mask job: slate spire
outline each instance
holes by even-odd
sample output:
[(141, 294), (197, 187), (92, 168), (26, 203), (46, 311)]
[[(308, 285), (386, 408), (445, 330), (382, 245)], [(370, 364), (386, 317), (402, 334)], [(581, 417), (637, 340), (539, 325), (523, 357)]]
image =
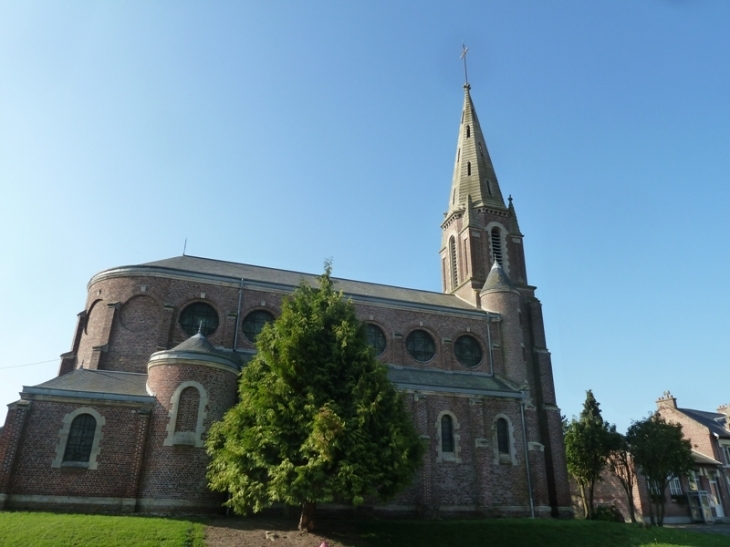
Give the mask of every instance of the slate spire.
[(464, 87), (464, 102), (458, 140), (456, 157), (452, 182), (448, 213), (467, 207), (468, 196), (471, 196), (474, 207), (487, 206), (505, 208), (505, 204), (499, 187), (494, 169), (470, 94), (470, 84), (466, 83)]

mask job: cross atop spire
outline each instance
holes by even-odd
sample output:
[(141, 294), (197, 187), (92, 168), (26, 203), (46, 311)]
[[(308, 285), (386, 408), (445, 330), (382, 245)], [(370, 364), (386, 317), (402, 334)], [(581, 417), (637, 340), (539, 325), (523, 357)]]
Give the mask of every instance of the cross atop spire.
[(463, 61), (465, 77), (465, 87), (470, 87), (468, 82), (467, 65), (467, 58), (468, 46), (467, 48), (463, 42), (462, 44), (462, 52), (459, 58), (463, 60)]

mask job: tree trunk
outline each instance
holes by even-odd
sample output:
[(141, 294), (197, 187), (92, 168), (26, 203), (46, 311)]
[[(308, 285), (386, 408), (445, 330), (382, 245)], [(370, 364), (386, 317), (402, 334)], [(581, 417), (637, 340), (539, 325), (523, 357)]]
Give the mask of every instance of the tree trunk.
[(595, 481), (590, 481), (588, 489), (588, 514), (589, 514), (588, 518), (592, 520), (594, 517), (594, 493)]
[(580, 482), (579, 487), (580, 495), (584, 510), (584, 518), (587, 519), (589, 518), (588, 508), (588, 504), (586, 492), (586, 488), (585, 484), (581, 483)]
[(316, 507), (316, 504), (312, 502), (303, 502), (302, 510), (298, 527), (299, 531), (310, 532), (314, 530), (314, 519)]

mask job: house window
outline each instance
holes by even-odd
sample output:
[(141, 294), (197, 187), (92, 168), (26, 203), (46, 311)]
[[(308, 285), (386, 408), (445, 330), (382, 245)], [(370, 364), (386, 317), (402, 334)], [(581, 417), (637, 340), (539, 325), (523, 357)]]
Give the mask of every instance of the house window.
[(446, 414), (445, 413), (441, 418), (441, 451), (444, 453), (454, 453), (454, 448), (453, 420), (450, 415)]
[(688, 480), (689, 490), (692, 491), (698, 491), (699, 489), (699, 483), (698, 478), (696, 472), (693, 470), (689, 472), (688, 476)]
[(411, 357), (420, 362), (426, 362), (433, 358), (435, 354), (435, 345), (433, 339), (430, 334), (423, 330), (415, 330), (410, 333), (406, 340), (406, 348)]
[(200, 331), (203, 335), (208, 336), (213, 333), (217, 329), (219, 322), (218, 314), (212, 306), (203, 302), (196, 302), (186, 307), (180, 315), (179, 323), (184, 332), (191, 336)]
[(386, 345), (386, 341), (384, 332), (378, 326), (371, 323), (366, 324), (366, 336), (367, 342), (374, 350), (376, 355), (380, 355), (385, 351)]
[(63, 457), (63, 462), (73, 462), (88, 463), (90, 459), (96, 428), (96, 420), (91, 414), (79, 414), (73, 421), (69, 430), (67, 442)]
[(457, 339), (454, 345), (454, 349), (457, 360), (463, 365), (469, 367), (475, 367), (482, 361), (482, 353), (480, 345), (473, 336), (463, 335)]
[(243, 321), (242, 325), (242, 329), (245, 336), (251, 343), (255, 343), (256, 339), (266, 324), (274, 320), (274, 315), (265, 310), (255, 310), (247, 315)]
[(669, 488), (671, 496), (678, 496), (682, 494), (682, 489), (680, 479), (676, 476), (672, 476), (669, 480)]
[(721, 445), (721, 450), (722, 450), (726, 465), (730, 465), (730, 445)]

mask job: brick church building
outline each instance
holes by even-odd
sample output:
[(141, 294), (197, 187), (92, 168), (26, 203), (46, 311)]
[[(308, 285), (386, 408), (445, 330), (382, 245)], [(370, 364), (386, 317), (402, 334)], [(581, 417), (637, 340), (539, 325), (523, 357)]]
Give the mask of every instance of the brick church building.
[[(24, 387), (19, 400), (11, 403), (0, 437), (0, 508), (153, 513), (206, 513), (219, 511), (225, 498), (207, 489), (205, 432), (237, 401), (237, 375), (255, 352), (255, 340), (263, 325), (277, 316), (283, 299), (303, 281), (314, 281), (314, 275), (184, 255), (149, 263), (112, 268), (94, 275), (88, 285), (88, 298), (76, 324), (71, 351), (62, 355), (58, 376), (38, 385)], [(511, 198), (505, 202), (470, 95), (470, 84), (465, 84), (453, 179), (442, 224), (441, 265), (444, 292), (438, 293), (336, 278), (336, 287), (352, 300), (378, 358), (385, 363), (427, 448), (423, 464), (410, 487), (395, 499), (372, 510), (406, 515), (563, 516), (572, 514), (561, 427), (540, 303), (527, 277), (522, 235)]]

